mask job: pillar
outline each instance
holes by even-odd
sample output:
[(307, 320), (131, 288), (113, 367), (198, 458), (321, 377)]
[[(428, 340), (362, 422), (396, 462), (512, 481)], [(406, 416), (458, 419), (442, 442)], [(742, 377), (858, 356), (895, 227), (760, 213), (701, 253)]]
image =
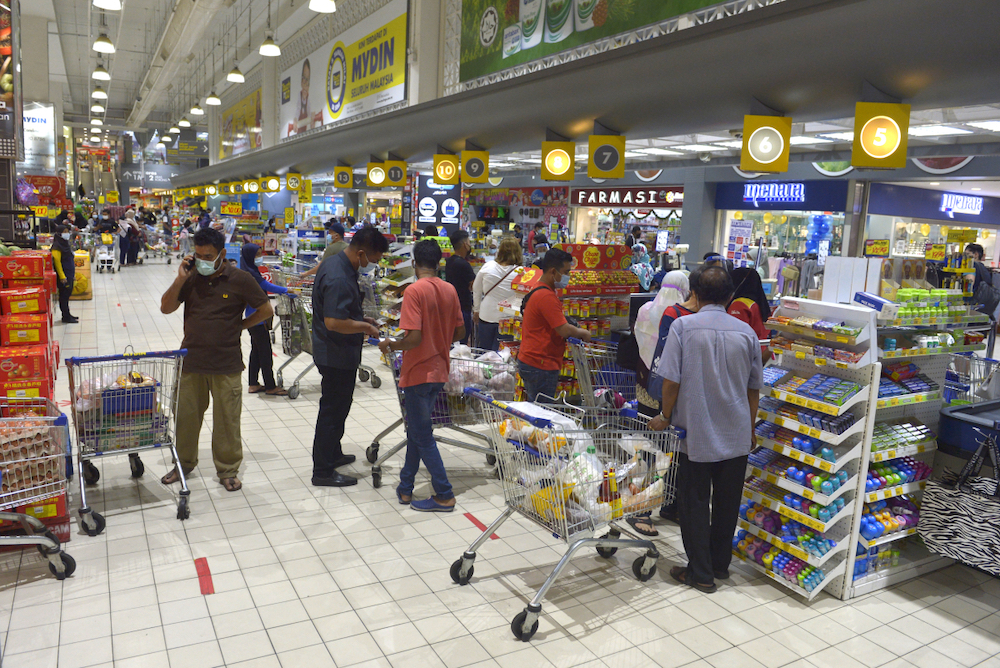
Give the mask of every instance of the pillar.
[(262, 134), (262, 148), (268, 148), (274, 146), (278, 143), (278, 111), (277, 106), (278, 94), (278, 58), (269, 58), (262, 58), (261, 112)]
[(716, 183), (705, 182), (705, 168), (691, 168), (686, 171), (684, 182), (684, 195), (683, 210), (680, 234), (680, 243), (689, 245), (690, 247), (685, 259), (692, 266), (701, 260), (704, 254), (715, 249), (715, 243), (717, 223), (717, 214), (715, 206)]
[(408, 84), (410, 105), (418, 104), (436, 99), (439, 95), (439, 82), (441, 71), (439, 57), (442, 50), (442, 7), (444, 3), (439, 0), (417, 0), (411, 3), (411, 31), (408, 50), (409, 73)]

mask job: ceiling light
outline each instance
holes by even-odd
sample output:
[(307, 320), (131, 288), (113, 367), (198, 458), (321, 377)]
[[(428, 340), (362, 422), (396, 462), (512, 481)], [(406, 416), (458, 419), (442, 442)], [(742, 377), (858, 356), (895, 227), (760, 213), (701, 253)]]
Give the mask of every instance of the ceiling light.
[(90, 120), (90, 124), (95, 126), (99, 126), (103, 125), (103, 120), (99, 118), (91, 118)]
[(213, 106), (219, 106), (222, 104), (221, 100), (213, 89), (210, 94), (206, 99), (206, 105)]
[(99, 85), (93, 90), (91, 95), (93, 99), (108, 99), (107, 92)]
[(794, 136), (790, 138), (790, 145), (795, 146), (812, 145), (826, 143), (831, 143), (831, 140), (813, 136)]
[(973, 132), (967, 129), (941, 125), (927, 125), (923, 126), (910, 126), (908, 131), (911, 136), (920, 137), (949, 136), (971, 134)]
[(189, 110), (192, 115), (204, 115), (204, 109), (197, 103)]
[(173, 125), (169, 128), (168, 133), (178, 134), (182, 131), (180, 129), (177, 125)]
[(310, 0), (308, 7), (309, 9), (318, 13), (332, 13), (336, 11), (336, 5), (334, 0)]
[(95, 101), (90, 110), (94, 113), (105, 113), (105, 107), (99, 102)]
[(157, 148), (165, 148), (165, 145), (163, 141), (161, 140), (159, 140), (156, 145)]
[(160, 140), (164, 142), (169, 142), (173, 140), (173, 138), (169, 133), (165, 133), (161, 136)]
[(689, 144), (673, 147), (681, 151), (700, 152), (724, 151), (728, 149), (726, 147), (704, 144)]
[(981, 191), (982, 189), (978, 187), (975, 187), (970, 189), (973, 191)]
[(103, 31), (95, 41), (92, 48), (96, 51), (102, 53), (115, 53), (115, 46)]
[(269, 33), (259, 48), (259, 55), (267, 57), (276, 57), (281, 55), (280, 47), (275, 43), (271, 35)]
[(121, 0), (93, 0), (93, 6), (100, 9), (114, 11), (118, 11), (122, 9), (122, 5)]
[(91, 143), (100, 143), (101, 139), (100, 137), (95, 135), (96, 136), (91, 136), (89, 139)]
[(854, 131), (844, 131), (846, 132), (824, 133), (823, 132), (823, 136), (830, 139), (838, 141), (853, 142), (854, 138)]
[(238, 67), (238, 65), (234, 64), (234, 68), (228, 73), (227, 77), (227, 81), (234, 83), (245, 83), (245, 78), (243, 74)]
[(541, 164), (542, 160), (539, 158), (525, 158), (521, 159), (521, 161), (526, 163), (535, 164)]
[[(626, 158), (643, 158), (647, 157), (645, 153), (637, 151), (625, 151), (624, 156)], [(586, 160), (589, 156), (581, 156)]]
[(966, 125), (993, 132), (1000, 132), (1000, 120), (991, 120), (987, 121), (966, 122)]
[(102, 65), (98, 64), (92, 74), (92, 78), (96, 80), (107, 81), (111, 79), (110, 73)]
[(742, 149), (743, 143), (741, 140), (732, 140), (728, 141), (716, 142), (717, 146), (722, 146), (731, 149)]
[(178, 123), (178, 125), (182, 128), (186, 128), (191, 127), (191, 124), (186, 117), (182, 117)]
[(656, 147), (651, 148), (641, 149), (635, 149), (638, 151), (643, 152), (650, 155), (667, 156), (679, 156), (683, 154), (681, 152)]

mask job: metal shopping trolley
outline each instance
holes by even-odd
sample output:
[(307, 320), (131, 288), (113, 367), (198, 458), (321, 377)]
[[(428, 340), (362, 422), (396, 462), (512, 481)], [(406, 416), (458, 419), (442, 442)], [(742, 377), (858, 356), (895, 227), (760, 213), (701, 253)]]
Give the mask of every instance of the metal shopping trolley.
[(951, 354), (945, 376), (944, 397), (946, 403), (954, 405), (975, 403), (1000, 399), (1000, 361), (978, 357), (973, 353)]
[[(304, 352), (312, 357), (312, 332), (311, 328), (312, 310), (311, 297), (314, 277), (302, 277), (272, 268), (272, 280), (275, 284), (289, 288), (294, 294), (277, 294), (276, 313), (278, 317), (282, 340), (282, 352), (289, 357), (276, 371), (276, 380), (279, 386), (283, 386), (283, 370)], [(296, 376), (288, 390), (288, 399), (295, 400), (300, 394), (300, 381), (315, 365), (311, 359), (306, 367)]]
[[(450, 360), (450, 376), (434, 406), (431, 419), (434, 430), (448, 428), (469, 440), (460, 440), (445, 434), (435, 433), (435, 441), (484, 454), (489, 467), (497, 463), (494, 449), (488, 435), (471, 430), (466, 427), (485, 423), (485, 412), (480, 402), (464, 394), (465, 386), (487, 391), (502, 400), (513, 400), (516, 380), (516, 366), (495, 352), (463, 347), (470, 357), (462, 357), (453, 349)], [(405, 437), (389, 450), (379, 455), (380, 441), (396, 428), (404, 424), (406, 415), (405, 397), (399, 382), (402, 363), (402, 352), (394, 351), (388, 360), (396, 387), (402, 417), (383, 430), (366, 450), (366, 457), (372, 465), (372, 483), (375, 488), (381, 487), (382, 463), (406, 446), (407, 441)]]
[(60, 580), (72, 575), (76, 567), (75, 559), (61, 550), (61, 541), (40, 519), (24, 513), (11, 512), (15, 508), (31, 505), (57, 495), (65, 494), (67, 485), (67, 469), (66, 458), (69, 452), (68, 418), (49, 399), (1, 399), (0, 404), (0, 521), (19, 523), (25, 535), (0, 535), (0, 546), (36, 546), (40, 554), (48, 560), (50, 571)]
[(605, 341), (594, 341), (587, 343), (575, 338), (569, 338), (568, 342), (580, 386), (582, 402), (585, 406), (614, 405), (608, 401), (602, 401), (598, 395), (603, 391), (612, 393), (607, 397), (612, 400), (615, 393), (619, 393), (626, 402), (636, 400), (636, 373), (616, 364), (617, 344)]
[[(652, 541), (635, 536), (618, 524), (622, 521), (657, 508), (674, 497), (678, 446), (685, 433), (681, 428), (652, 433), (635, 412), (593, 407), (580, 408), (562, 404), (505, 403), (469, 387), (464, 394), (484, 406), (497, 454), (506, 509), (451, 566), (450, 575), (457, 584), (466, 585), (473, 575), (476, 552), (511, 515), (518, 513), (567, 543), (568, 549), (526, 608), (512, 619), (511, 629), (517, 639), (528, 641), (537, 631), (542, 599), (578, 549), (593, 545), (601, 557), (610, 558), (620, 548), (639, 548), (647, 551), (633, 562), (632, 570), (638, 581), (647, 582), (655, 573), (659, 553)], [(622, 532), (631, 538), (621, 539)]]
[(96, 251), (97, 265), (97, 269), (99, 273), (107, 272), (112, 273), (120, 270), (120, 235), (106, 232), (100, 235), (101, 242)]
[[(380, 330), (384, 330), (385, 324), (385, 317), (382, 312), (383, 306), (382, 300), (376, 284), (376, 277), (361, 275), (359, 279), (359, 287), (362, 297), (362, 308), (364, 316), (375, 321)], [(370, 382), (373, 388), (378, 389), (381, 385), (381, 381), (373, 367), (361, 364), (358, 370), (358, 377), (361, 382)]]
[[(175, 351), (136, 353), (87, 358), (75, 357), (66, 360), (71, 396), (72, 413), (77, 442), (77, 467), (80, 474), (81, 507), (79, 511), (83, 527), (88, 535), (95, 536), (102, 532), (106, 523), (105, 518), (88, 506), (86, 498), (86, 484), (96, 484), (100, 473), (91, 460), (101, 456), (128, 454), (133, 478), (141, 478), (145, 469), (138, 452), (161, 447), (170, 449), (174, 461), (178, 461), (174, 437), (179, 381), (186, 349)], [(182, 467), (177, 465), (181, 486), (177, 517), (180, 521), (189, 518), (189, 491)]]

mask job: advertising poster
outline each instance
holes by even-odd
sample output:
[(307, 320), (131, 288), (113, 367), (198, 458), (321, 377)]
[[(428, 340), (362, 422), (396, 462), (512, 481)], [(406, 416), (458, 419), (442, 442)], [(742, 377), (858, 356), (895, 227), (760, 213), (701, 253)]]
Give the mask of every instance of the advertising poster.
[(27, 173), (34, 174), (55, 175), (55, 161), (56, 147), (54, 106), (49, 104), (30, 102), (24, 105), (23, 127), (24, 147), (24, 159), (18, 168)]
[(639, 28), (716, 4), (716, 0), (462, 0), (462, 17), (460, 79), (464, 82), (607, 37)]
[(730, 235), (728, 241), (726, 255), (727, 259), (732, 260), (736, 267), (741, 267), (748, 266), (750, 258), (750, 245), (752, 244), (753, 224), (753, 220), (738, 220), (734, 219), (730, 221)]
[(261, 118), (261, 89), (259, 88), (222, 112), (222, 125), (220, 134), (219, 159), (223, 160), (262, 146)]
[(20, 160), (24, 158), (22, 127), (22, 102), (19, 33), (19, 7), (18, 0), (0, 3), (0, 157)]
[(511, 221), (522, 226), (523, 233), (527, 234), (529, 229), (537, 222), (542, 222), (550, 231), (552, 225), (567, 226), (568, 214), (569, 187), (541, 187), (539, 188), (509, 188), (510, 215)]
[(279, 135), (284, 138), (337, 121), (342, 120), (404, 100), (406, 94), (407, 0), (394, 0), (281, 74), (279, 92)]
[(445, 236), (456, 230), (458, 226), (461, 212), (460, 203), (460, 186), (439, 184), (435, 183), (432, 176), (420, 175), (418, 181), (416, 215), (417, 228), (423, 230), (428, 225), (434, 225), (438, 227), (440, 236)]

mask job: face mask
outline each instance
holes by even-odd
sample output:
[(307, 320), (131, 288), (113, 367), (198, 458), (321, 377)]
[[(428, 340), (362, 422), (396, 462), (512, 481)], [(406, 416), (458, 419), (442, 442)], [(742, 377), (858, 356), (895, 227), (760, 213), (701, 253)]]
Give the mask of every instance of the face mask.
[(214, 261), (209, 261), (200, 259), (196, 259), (195, 263), (197, 272), (204, 276), (211, 276), (216, 272), (218, 268), (216, 265), (220, 258), (218, 258)]
[(332, 236), (328, 234), (327, 236), (326, 234), (326, 241), (328, 245), (332, 243), (333, 241)]
[(264, 263), (264, 258), (262, 257), (255, 257), (254, 262), (255, 266), (262, 266)]
[(563, 274), (555, 284), (555, 288), (564, 289), (568, 287), (570, 278), (568, 274)]
[(61, 233), (61, 237), (65, 240), (69, 241), (71, 237), (71, 234), (67, 232), (63, 232), (65, 233)]
[(367, 275), (374, 271), (376, 268), (376, 264), (368, 261), (368, 258), (366, 254), (365, 259), (365, 263), (359, 265), (359, 269), (360, 273)]

